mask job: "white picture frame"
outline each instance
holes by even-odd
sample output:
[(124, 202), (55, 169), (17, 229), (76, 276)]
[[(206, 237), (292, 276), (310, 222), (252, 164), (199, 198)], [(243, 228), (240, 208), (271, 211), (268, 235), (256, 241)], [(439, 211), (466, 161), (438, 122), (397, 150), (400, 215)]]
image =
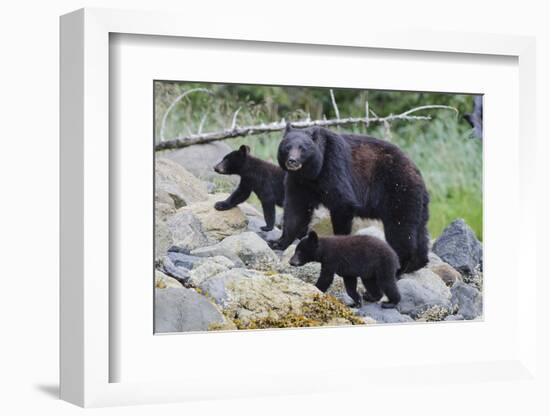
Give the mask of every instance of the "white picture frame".
[[(404, 33), (377, 28), (345, 29), (328, 33), (319, 25), (312, 25), (305, 31), (288, 26), (283, 32), (276, 23), (254, 26), (246, 35), (234, 34), (235, 20), (210, 27), (175, 14), (97, 9), (83, 9), (61, 17), (61, 372), (61, 398), (81, 406), (100, 406), (262, 395), (330, 392), (350, 389), (360, 380), (374, 392), (384, 393), (384, 386), (397, 379), (407, 388), (426, 386), (439, 381), (441, 372), (452, 372), (455, 381), (474, 383), (508, 381), (537, 383), (536, 338), (537, 324), (535, 320), (537, 271), (533, 248), (536, 226), (534, 189), (530, 178), (535, 172), (535, 155), (531, 144), (535, 139), (535, 43), (533, 38), (512, 36), (463, 33), (433, 33), (410, 30)], [(118, 290), (109, 279), (113, 266), (110, 256), (110, 227), (114, 227), (110, 204), (110, 175), (117, 169), (110, 155), (110, 34), (120, 34), (228, 41), (277, 43), (283, 51), (286, 45), (331, 45), (336, 48), (347, 48), (456, 54), (504, 56), (517, 59), (519, 93), (518, 98), (519, 118), (510, 124), (519, 147), (517, 158), (517, 188), (510, 192), (518, 197), (512, 208), (520, 220), (510, 255), (522, 268), (522, 286), (504, 293), (514, 297), (514, 307), (510, 314), (514, 324), (509, 347), (495, 352), (493, 360), (485, 356), (473, 361), (445, 359), (443, 354), (434, 354), (434, 361), (422, 360), (413, 366), (396, 360), (396, 366), (380, 365), (374, 360), (350, 377), (344, 362), (324, 369), (315, 369), (313, 362), (293, 372), (282, 366), (280, 371), (256, 369), (257, 379), (242, 377), (229, 386), (223, 378), (217, 382), (195, 374), (170, 380), (147, 373), (143, 380), (125, 381), (125, 377), (113, 376), (113, 369), (121, 358), (111, 346), (121, 328), (111, 322), (117, 306), (112, 295)], [(358, 336), (343, 328), (293, 331), (291, 335), (297, 344), (330, 340), (330, 348), (338, 348), (337, 338)], [(246, 335), (247, 343), (260, 350), (265, 343), (286, 342), (290, 331), (262, 331), (226, 335), (226, 341)], [(448, 324), (448, 335), (483, 336), (484, 324), (490, 325), (493, 317), (489, 316), (485, 322), (465, 326)], [(400, 336), (410, 338), (418, 331), (437, 338), (441, 326), (402, 326)], [(517, 270), (511, 270), (505, 281), (512, 286), (517, 282)], [(375, 336), (384, 336), (382, 327)], [(225, 334), (202, 334), (211, 337)]]

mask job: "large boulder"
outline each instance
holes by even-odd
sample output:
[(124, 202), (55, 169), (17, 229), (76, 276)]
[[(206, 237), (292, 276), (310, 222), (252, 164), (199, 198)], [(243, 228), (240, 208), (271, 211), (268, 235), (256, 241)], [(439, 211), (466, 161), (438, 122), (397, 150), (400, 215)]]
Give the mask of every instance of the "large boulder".
[(188, 212), (198, 219), (207, 237), (214, 241), (220, 241), (229, 236), (240, 233), (246, 230), (248, 223), (247, 218), (239, 207), (224, 211), (219, 211), (214, 208), (215, 203), (223, 198), (220, 194), (210, 195), (206, 201), (195, 203), (181, 209), (182, 212)]
[(354, 234), (359, 235), (363, 235), (375, 237), (385, 241), (385, 236), (383, 228), (375, 225), (370, 225), (370, 226), (363, 228), (360, 229)]
[(457, 219), (444, 229), (443, 234), (433, 243), (432, 251), (440, 257), (445, 262), (449, 264), (457, 270), (466, 275), (472, 275), (480, 264), (482, 256), (482, 247), (471, 228), (467, 225), (463, 219)]
[(452, 296), (451, 301), (454, 307), (457, 308), (457, 313), (467, 320), (475, 319), (481, 316), (483, 312), (483, 304), (481, 292), (475, 288), (458, 280), (451, 288), (451, 292)]
[(377, 303), (366, 303), (359, 309), (357, 313), (361, 316), (370, 318), (379, 323), (395, 323), (412, 322), (413, 320), (410, 316), (402, 314), (396, 309), (387, 309), (383, 308)]
[(155, 261), (160, 260), (165, 254), (172, 244), (172, 239), (170, 231), (162, 215), (155, 210), (155, 225), (154, 229), (155, 239)]
[(179, 210), (174, 214), (168, 217), (166, 221), (167, 233), (166, 237), (164, 237), (168, 242), (169, 247), (175, 246), (180, 250), (188, 252), (196, 248), (211, 244), (213, 242), (208, 237), (199, 218), (191, 211), (186, 207)]
[(224, 256), (237, 263), (243, 264), (248, 268), (259, 270), (275, 270), (279, 264), (278, 258), (265, 241), (256, 234), (252, 232), (243, 232), (243, 233), (231, 236), (214, 245), (200, 248), (192, 251), (192, 255), (201, 257), (220, 256)]
[(224, 156), (233, 150), (230, 146), (222, 142), (213, 142), (211, 143), (194, 145), (189, 147), (175, 150), (163, 151), (160, 156), (171, 160), (182, 166), (198, 178), (207, 181), (217, 183), (219, 182), (223, 184), (227, 183), (230, 188), (239, 181), (238, 176), (221, 175), (216, 173), (213, 168), (218, 162), (222, 160)]
[[(314, 210), (310, 223), (310, 227), (322, 236), (328, 236), (333, 235), (332, 223), (329, 210), (325, 207), (320, 207)], [(384, 236), (384, 228), (382, 222), (378, 220), (355, 217), (353, 220), (351, 233), (355, 234), (362, 230), (364, 233), (366, 229), (372, 227), (376, 228), (380, 231), (375, 231), (371, 229), (365, 232), (370, 232), (376, 233), (376, 237)]]
[(160, 333), (172, 332), (205, 331), (215, 329), (235, 329), (234, 325), (224, 317), (217, 307), (204, 296), (191, 289), (181, 287), (181, 288), (156, 289), (155, 292), (154, 318), (155, 324), (155, 332)]
[(397, 283), (398, 288), (401, 294), (401, 300), (397, 306), (399, 313), (410, 315), (414, 318), (418, 317), (428, 309), (434, 306), (445, 308), (450, 310), (451, 306), (451, 292), (440, 277), (427, 268), (423, 268), (413, 273), (403, 275)]
[(434, 253), (430, 252), (428, 257), (429, 261), (426, 267), (433, 272), (439, 276), (445, 283), (449, 288), (457, 281), (461, 281), (463, 280), (461, 275), (458, 271), (448, 264), (443, 261)]
[(157, 157), (155, 161), (155, 203), (160, 205), (162, 209), (172, 208), (175, 210), (195, 202), (207, 200), (207, 189), (206, 184), (195, 177), (179, 164), (167, 159)]
[(186, 284), (190, 275), (190, 271), (194, 266), (201, 259), (190, 255), (180, 251), (180, 247), (172, 247), (162, 259), (160, 263), (164, 272), (173, 277)]
[(218, 262), (208, 260), (205, 261), (189, 272), (188, 285), (195, 287), (200, 287), (203, 281), (210, 277), (229, 270), (227, 266)]
[(182, 284), (177, 280), (170, 276), (158, 270), (155, 270), (155, 286), (157, 289), (176, 288), (181, 288)]
[(201, 291), (206, 294), (223, 310), (225, 315), (233, 319), (239, 328), (250, 328), (309, 326), (343, 323), (340, 318), (346, 319), (348, 324), (364, 322), (352, 314), (349, 309), (333, 298), (322, 294), (315, 287), (287, 274), (271, 273), (239, 268), (235, 268), (204, 279), (200, 285)]

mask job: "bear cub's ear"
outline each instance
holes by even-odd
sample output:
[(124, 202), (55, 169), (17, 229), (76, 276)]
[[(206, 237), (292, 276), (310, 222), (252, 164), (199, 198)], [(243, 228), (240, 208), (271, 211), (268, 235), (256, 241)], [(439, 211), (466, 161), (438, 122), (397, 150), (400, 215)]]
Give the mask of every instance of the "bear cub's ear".
[(318, 241), (318, 236), (316, 232), (312, 230), (308, 234), (308, 240), (313, 243), (317, 243)]
[(239, 149), (240, 152), (244, 155), (248, 155), (250, 152), (250, 147), (246, 145), (241, 145)]

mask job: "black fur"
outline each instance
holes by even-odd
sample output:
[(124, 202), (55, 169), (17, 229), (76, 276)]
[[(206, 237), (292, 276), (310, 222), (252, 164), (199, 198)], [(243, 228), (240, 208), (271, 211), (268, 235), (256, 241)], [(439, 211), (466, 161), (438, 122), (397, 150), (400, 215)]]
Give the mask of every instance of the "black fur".
[(252, 191), (257, 195), (261, 202), (266, 223), (261, 229), (265, 231), (269, 231), (273, 229), (275, 221), (275, 205), (283, 206), (284, 196), (284, 182), (285, 172), (277, 166), (254, 157), (249, 154), (250, 150), (248, 146), (243, 145), (237, 150), (226, 155), (223, 160), (214, 167), (215, 172), (222, 174), (235, 174), (241, 177), (240, 183), (235, 191), (224, 201), (220, 201), (215, 204), (215, 209), (220, 210), (227, 210), (232, 208), (245, 201), (250, 195)]
[(354, 306), (361, 306), (361, 299), (357, 291), (357, 277), (361, 278), (366, 290), (364, 300), (371, 302), (377, 302), (385, 294), (390, 301), (382, 303), (382, 307), (388, 308), (395, 307), (401, 298), (396, 282), (396, 275), (399, 268), (399, 261), (397, 255), (389, 245), (382, 240), (372, 236), (340, 236), (320, 238), (312, 231), (301, 240), (289, 262), (294, 266), (300, 266), (313, 261), (321, 262), (321, 273), (316, 285), (319, 290), (326, 292), (332, 283), (335, 273), (343, 277), (347, 293), (354, 300)]
[(295, 239), (305, 236), (314, 209), (321, 204), (330, 210), (334, 234), (345, 235), (351, 232), (352, 221), (355, 216), (382, 220), (387, 241), (399, 256), (401, 267), (400, 273), (416, 271), (427, 264), (428, 244), (427, 228), (429, 196), (420, 172), (409, 158), (395, 145), (372, 137), (348, 134), (338, 134), (320, 127), (297, 129), (288, 126), (279, 147), (278, 160), (281, 167), (288, 172), (285, 184), (285, 198), (283, 232), (281, 239), (270, 244), (276, 249), (286, 249)]

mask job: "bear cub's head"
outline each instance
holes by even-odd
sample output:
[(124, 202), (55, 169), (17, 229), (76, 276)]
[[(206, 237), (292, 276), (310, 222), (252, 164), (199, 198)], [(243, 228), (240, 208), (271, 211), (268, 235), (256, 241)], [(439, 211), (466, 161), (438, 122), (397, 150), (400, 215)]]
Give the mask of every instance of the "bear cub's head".
[(222, 161), (215, 165), (214, 169), (217, 173), (222, 174), (230, 175), (231, 174), (240, 174), (242, 169), (245, 164), (247, 159), (250, 152), (249, 146), (243, 145), (237, 150), (229, 153), (222, 159)]
[(316, 178), (319, 174), (321, 169), (323, 158), (323, 149), (322, 130), (318, 128), (295, 129), (288, 123), (284, 132), (283, 138), (278, 149), (278, 162), (281, 168), (288, 172), (299, 174), (305, 177), (312, 179)]
[(295, 252), (291, 259), (289, 260), (289, 264), (293, 266), (302, 266), (310, 262), (315, 261), (319, 242), (318, 234), (314, 231), (310, 231), (307, 236), (301, 239), (295, 250)]

